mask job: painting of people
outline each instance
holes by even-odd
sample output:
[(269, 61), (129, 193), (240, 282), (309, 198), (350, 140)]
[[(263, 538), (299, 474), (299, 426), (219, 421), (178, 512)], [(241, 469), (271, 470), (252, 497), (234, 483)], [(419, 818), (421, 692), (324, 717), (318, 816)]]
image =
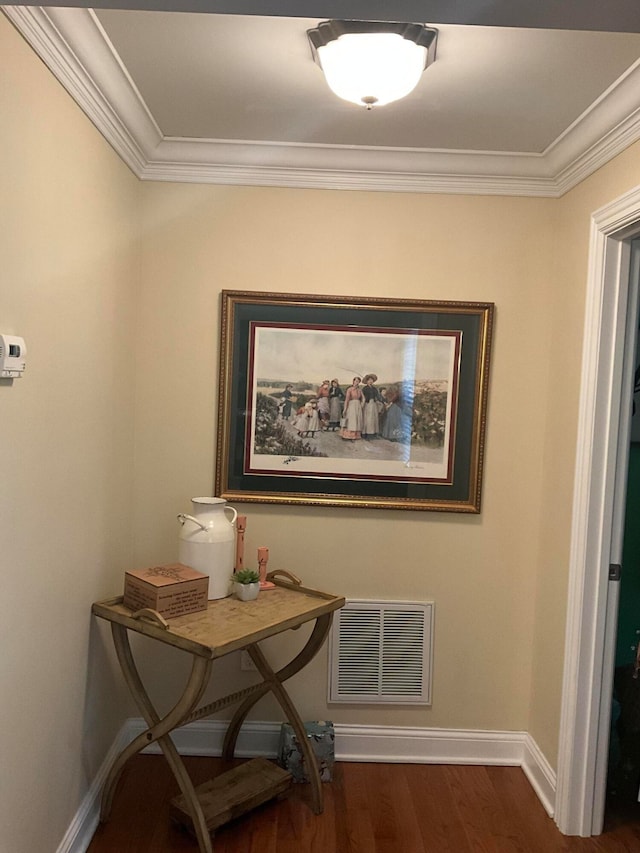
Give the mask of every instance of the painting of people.
[(215, 494), (227, 499), (265, 503), (465, 512), (480, 512), (494, 306), (489, 302), (433, 301), (423, 299), (222, 290), (221, 298), (220, 368), (215, 477)]
[(417, 478), (442, 483), (451, 478), (452, 453), (461, 338), (459, 331), (378, 329), (254, 323), (250, 335), (249, 420), (247, 473), (276, 472), (293, 476), (300, 473), (331, 477)]

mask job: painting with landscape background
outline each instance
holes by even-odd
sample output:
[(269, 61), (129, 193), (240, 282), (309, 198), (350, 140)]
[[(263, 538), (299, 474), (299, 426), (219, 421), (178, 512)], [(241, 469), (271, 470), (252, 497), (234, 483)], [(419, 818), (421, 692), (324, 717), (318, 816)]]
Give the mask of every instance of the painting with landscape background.
[(230, 500), (282, 503), (479, 512), (483, 461), (493, 304), (487, 303), (442, 302), (402, 299), (373, 299), (234, 291), (223, 291), (215, 493)]
[[(251, 330), (250, 419), (246, 474), (274, 471), (293, 477), (301, 472), (338, 477), (375, 477), (450, 481), (452, 437), (455, 421), (451, 413), (456, 391), (461, 332), (379, 330), (265, 325), (254, 323)], [(362, 425), (356, 436), (344, 424), (348, 408), (344, 398), (355, 386), (362, 411)], [(365, 425), (367, 408), (375, 410)]]

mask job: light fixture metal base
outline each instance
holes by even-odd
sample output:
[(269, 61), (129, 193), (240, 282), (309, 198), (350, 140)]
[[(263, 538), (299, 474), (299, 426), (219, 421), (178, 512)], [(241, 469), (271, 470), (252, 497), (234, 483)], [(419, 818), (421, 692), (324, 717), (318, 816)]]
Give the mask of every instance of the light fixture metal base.
[(317, 52), (318, 48), (326, 45), (343, 35), (352, 34), (391, 33), (397, 34), (427, 49), (427, 57), (425, 68), (435, 60), (435, 56), (437, 40), (437, 30), (418, 23), (366, 21), (350, 20), (330, 20), (321, 23), (315, 28), (308, 30), (307, 33), (312, 49), (314, 60), (319, 64)]

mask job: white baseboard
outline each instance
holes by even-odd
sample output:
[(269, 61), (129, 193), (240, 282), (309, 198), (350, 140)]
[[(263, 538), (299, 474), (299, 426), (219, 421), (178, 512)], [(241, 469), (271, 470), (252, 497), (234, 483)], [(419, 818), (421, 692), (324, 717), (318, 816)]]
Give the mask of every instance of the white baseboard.
[(55, 853), (85, 853), (98, 826), (99, 821), (100, 801), (102, 790), (112, 763), (131, 740), (127, 722), (121, 728), (113, 742), (99, 770), (57, 849)]
[[(200, 720), (174, 731), (171, 736), (180, 755), (211, 756), (220, 756), (222, 752), (223, 740), (229, 722), (214, 720)], [(281, 723), (248, 721), (243, 725), (238, 740), (235, 754), (240, 757), (254, 757), (263, 756), (269, 758), (275, 758), (277, 754)], [(124, 725), (128, 732), (127, 739), (132, 740), (148, 728), (141, 718), (130, 718)], [(148, 754), (160, 754), (163, 750), (155, 743), (142, 750)]]
[(531, 785), (550, 817), (554, 817), (555, 813), (556, 787), (556, 774), (536, 743), (531, 736), (527, 734), (524, 741), (521, 766)]
[(347, 761), (402, 763), (435, 763), (439, 764), (520, 765), (524, 733), (424, 728), (405, 728), (335, 725), (336, 739), (336, 759)]
[[(335, 756), (338, 761), (521, 766), (538, 797), (550, 816), (554, 813), (556, 777), (553, 770), (533, 739), (525, 732), (411, 728), (335, 724)], [(85, 853), (98, 824), (100, 795), (110, 764), (127, 743), (147, 728), (141, 718), (130, 718), (125, 722), (56, 853)], [(204, 720), (174, 731), (172, 737), (179, 753), (185, 755), (220, 756), (227, 724), (223, 721)], [(239, 757), (260, 756), (274, 758), (277, 754), (281, 723), (249, 721), (243, 725), (235, 752)], [(159, 746), (154, 743), (143, 751), (147, 753), (161, 753)]]

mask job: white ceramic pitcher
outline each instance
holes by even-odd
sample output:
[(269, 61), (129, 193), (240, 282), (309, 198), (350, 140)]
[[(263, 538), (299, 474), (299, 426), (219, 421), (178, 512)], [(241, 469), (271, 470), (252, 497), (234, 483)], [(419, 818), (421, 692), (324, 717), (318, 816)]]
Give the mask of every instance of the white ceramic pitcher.
[[(208, 600), (223, 598), (229, 595), (231, 590), (230, 583), (234, 568), (236, 537), (234, 526), (238, 512), (232, 507), (227, 505), (225, 499), (213, 497), (196, 497), (191, 499), (192, 505), (192, 515), (180, 513), (177, 517), (182, 526), (179, 535), (179, 562), (209, 575)], [(232, 514), (231, 519), (227, 518), (226, 511)]]

